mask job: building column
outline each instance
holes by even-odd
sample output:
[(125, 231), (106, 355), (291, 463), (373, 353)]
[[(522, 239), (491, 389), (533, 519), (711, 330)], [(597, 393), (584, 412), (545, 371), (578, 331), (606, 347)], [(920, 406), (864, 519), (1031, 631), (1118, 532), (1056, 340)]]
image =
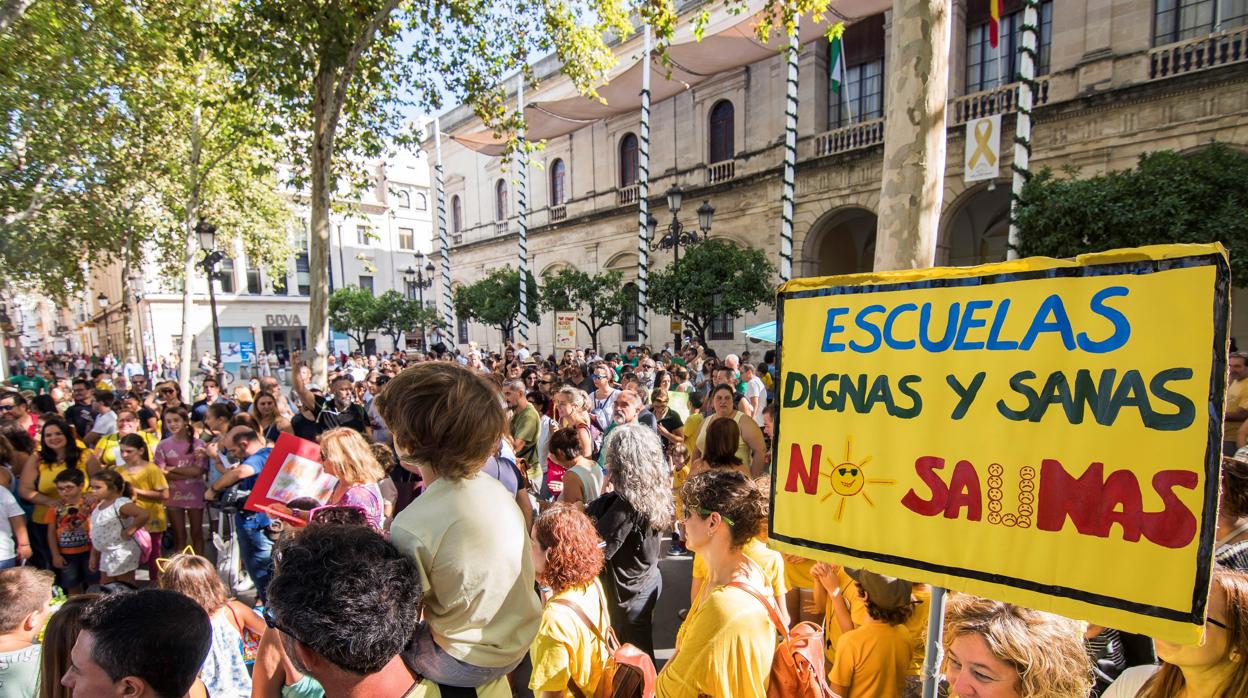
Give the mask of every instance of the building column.
[(966, 19), (967, 13), (966, 0), (952, 0), (949, 23), (951, 40), (949, 55), (948, 98), (953, 99), (964, 94), (965, 86), (967, 34)]
[(880, 271), (931, 266), (934, 262), (943, 191), (946, 149), (946, 107), (948, 83), (950, 30), (948, 5), (940, 0), (898, 0), (898, 12), (893, 13), (888, 45), (893, 64), (887, 75), (885, 135), (881, 195), (879, 202), (875, 270)]

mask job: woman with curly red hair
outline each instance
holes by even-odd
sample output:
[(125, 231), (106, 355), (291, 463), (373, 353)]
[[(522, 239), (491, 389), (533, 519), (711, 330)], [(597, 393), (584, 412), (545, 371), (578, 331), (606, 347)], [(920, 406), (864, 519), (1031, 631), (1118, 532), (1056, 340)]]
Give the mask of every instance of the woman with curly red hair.
[(598, 683), (609, 657), (607, 647), (585, 623), (578, 610), (604, 635), (610, 626), (610, 619), (603, 591), (597, 579), (604, 563), (601, 541), (593, 523), (577, 506), (568, 504), (556, 504), (536, 518), (532, 528), (530, 548), (537, 580), (551, 589), (552, 595), (544, 607), (538, 631), (530, 650), (533, 667), (529, 687), (538, 698), (563, 698), (578, 690), (580, 695), (591, 695)]

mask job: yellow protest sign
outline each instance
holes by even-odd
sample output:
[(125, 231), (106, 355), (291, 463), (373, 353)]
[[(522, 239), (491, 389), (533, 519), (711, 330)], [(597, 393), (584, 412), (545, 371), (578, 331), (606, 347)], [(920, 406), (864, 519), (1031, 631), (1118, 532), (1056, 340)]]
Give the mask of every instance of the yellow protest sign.
[(1204, 622), (1216, 520), (1226, 371), (1229, 271), (1224, 249), (1217, 244), (1161, 246), (1084, 256), (1076, 260), (1028, 259), (971, 268), (914, 270), (790, 281), (780, 291), (780, 409), (773, 457), (771, 543), (780, 550), (874, 570), (1182, 643), (1199, 641)]

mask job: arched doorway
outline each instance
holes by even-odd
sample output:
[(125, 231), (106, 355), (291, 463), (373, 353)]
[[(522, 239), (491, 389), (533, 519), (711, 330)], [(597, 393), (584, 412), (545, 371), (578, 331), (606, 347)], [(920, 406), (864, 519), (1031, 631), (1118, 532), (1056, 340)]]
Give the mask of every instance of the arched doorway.
[(870, 272), (874, 268), (877, 222), (877, 215), (866, 208), (851, 207), (834, 211), (815, 223), (806, 239), (803, 255), (805, 269), (804, 274), (808, 276), (823, 276)]
[(1007, 258), (1010, 202), (1010, 189), (1008, 185), (999, 184), (994, 188), (982, 185), (966, 192), (954, 204), (951, 215), (947, 217), (942, 226), (937, 263), (946, 266), (970, 266), (1002, 261)]

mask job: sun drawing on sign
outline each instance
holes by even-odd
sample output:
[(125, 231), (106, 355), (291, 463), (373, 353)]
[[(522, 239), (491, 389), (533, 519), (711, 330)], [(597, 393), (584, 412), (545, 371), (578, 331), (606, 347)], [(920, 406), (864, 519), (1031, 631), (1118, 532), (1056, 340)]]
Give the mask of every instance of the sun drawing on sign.
[(834, 495), (841, 495), (835, 514), (835, 520), (840, 523), (844, 513), (846, 502), (850, 497), (861, 495), (868, 505), (874, 507), (874, 502), (864, 489), (868, 484), (885, 485), (897, 484), (895, 480), (887, 479), (867, 478), (864, 468), (871, 460), (870, 455), (855, 463), (852, 457), (852, 437), (847, 437), (844, 459), (840, 464), (825, 456), (825, 461), (832, 469), (825, 474), (833, 488), (823, 496), (820, 501), (825, 501)]

